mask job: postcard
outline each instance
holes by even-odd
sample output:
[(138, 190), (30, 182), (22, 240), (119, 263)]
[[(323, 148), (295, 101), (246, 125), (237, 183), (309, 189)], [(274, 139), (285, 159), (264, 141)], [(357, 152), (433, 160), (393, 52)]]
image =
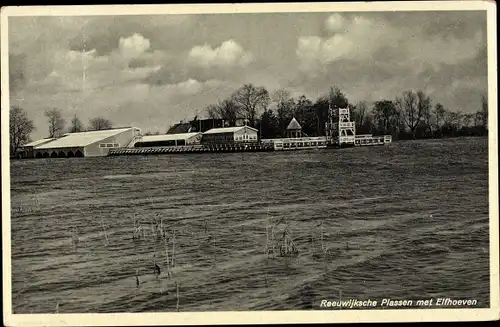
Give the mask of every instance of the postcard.
[(421, 1), (413, 2), (274, 3), (83, 6), (4, 7), (1, 12), (3, 305), (6, 326), (191, 325), (305, 323), (494, 320), (499, 318), (497, 79), (496, 3), (489, 1)]

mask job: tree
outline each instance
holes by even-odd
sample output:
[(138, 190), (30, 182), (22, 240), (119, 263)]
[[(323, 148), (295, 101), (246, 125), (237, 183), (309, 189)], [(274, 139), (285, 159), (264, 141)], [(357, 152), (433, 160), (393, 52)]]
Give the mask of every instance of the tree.
[(481, 98), (481, 102), (482, 108), (481, 106), (482, 120), (482, 127), (486, 133), (487, 129), (488, 131), (488, 101), (485, 95), (484, 94)]
[(435, 118), (435, 124), (436, 130), (441, 128), (443, 123), (444, 123), (444, 119), (445, 117), (446, 111), (444, 107), (441, 103), (436, 103), (434, 112)]
[(420, 92), (416, 95), (420, 94), (419, 99), (419, 103), (421, 106), (422, 114), (422, 118), (421, 123), (425, 133), (427, 131), (430, 133), (427, 135), (432, 136), (433, 134), (433, 120), (434, 118), (432, 114), (431, 107), (432, 109), (430, 98), (421, 92)]
[(291, 119), (293, 115), (293, 111), (295, 106), (295, 102), (288, 91), (284, 89), (280, 89), (273, 92), (272, 97), (271, 96), (273, 102), (276, 103), (276, 116), (278, 124), (278, 135), (285, 136), (286, 128)]
[(461, 119), (462, 117), (462, 126), (465, 127), (470, 127), (470, 125), (473, 119), (474, 119), (474, 115), (471, 113), (464, 113), (466, 114), (462, 114)]
[(317, 131), (318, 127), (318, 117), (315, 112), (315, 107), (314, 109), (313, 104), (305, 95), (301, 95), (297, 101), (294, 107), (294, 116), (299, 123), (300, 123), (302, 128), (302, 132), (307, 135), (311, 135)]
[(402, 114), (402, 116), (406, 125), (410, 130), (413, 139), (417, 138), (416, 137), (416, 129), (420, 122), (424, 111), (426, 107), (430, 105), (429, 99), (423, 91), (418, 91), (416, 94), (412, 91), (404, 91), (402, 98), (396, 98), (396, 105)]
[(354, 120), (356, 128), (356, 130), (361, 130), (364, 124), (367, 106), (366, 102), (362, 101), (355, 104), (357, 105), (352, 106), (351, 114), (352, 120)]
[(84, 131), (83, 130), (83, 125), (79, 118), (75, 115), (71, 121), (71, 125), (69, 131), (71, 133), (75, 133)]
[(229, 126), (234, 126), (239, 115), (241, 114), (241, 110), (231, 98), (224, 100), (216, 104), (212, 104), (207, 106), (206, 110), (210, 119), (222, 119), (228, 122)]
[(263, 87), (256, 87), (251, 84), (244, 84), (241, 88), (234, 92), (231, 98), (237, 106), (241, 108), (242, 112), (250, 122), (251, 125), (254, 125), (259, 112), (266, 110), (268, 105), (270, 101), (270, 97), (268, 91)]
[(346, 108), (347, 107), (349, 103), (347, 98), (345, 94), (342, 92), (338, 86), (332, 86), (334, 87), (330, 87), (328, 98), (332, 107), (342, 108)]
[(376, 127), (378, 131), (384, 134), (390, 133), (394, 133), (397, 129), (396, 119), (396, 107), (393, 101), (387, 100), (380, 101), (376, 101), (372, 110), (373, 117)]
[(262, 115), (261, 116), (259, 129), (261, 132), (260, 138), (274, 138), (277, 136), (278, 128), (278, 122), (277, 118), (272, 110), (268, 109), (269, 110), (264, 111)]
[(101, 116), (102, 117), (97, 117), (90, 119), (89, 124), (89, 130), (93, 131), (110, 129), (112, 128), (112, 124), (111, 121)]
[(63, 132), (65, 128), (66, 122), (61, 113), (60, 110), (54, 108), (54, 109), (47, 110), (45, 111), (45, 115), (48, 119), (49, 129), (49, 138), (56, 138), (62, 136)]
[(9, 112), (9, 125), (10, 147), (11, 155), (15, 156), (19, 148), (30, 141), (30, 135), (35, 128), (33, 123), (28, 117), (26, 112), (22, 108), (16, 107), (12, 107)]

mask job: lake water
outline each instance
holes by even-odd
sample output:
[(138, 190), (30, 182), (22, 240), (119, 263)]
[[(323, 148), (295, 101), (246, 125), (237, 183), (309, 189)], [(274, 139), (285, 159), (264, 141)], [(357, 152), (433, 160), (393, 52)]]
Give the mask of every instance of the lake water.
[[(198, 311), (318, 309), (320, 300), (353, 299), (362, 300), (448, 298), (477, 300), (477, 307), (489, 307), (488, 151), (486, 138), (455, 139), (396, 142), (383, 147), (309, 150), (292, 152), (204, 154), (25, 160), (11, 162), (12, 219), (12, 289), (13, 313), (59, 313), (176, 311)], [(269, 257), (265, 254), (266, 226), (284, 220), (300, 253), (295, 257)], [(153, 238), (150, 228), (146, 239), (134, 240), (134, 215), (148, 227), (153, 217), (161, 218), (170, 238), (167, 243)], [(166, 247), (171, 261), (174, 229), (175, 233), (175, 266), (170, 267), (172, 277), (167, 276)], [(155, 261), (163, 271), (158, 279), (152, 274)], [(72, 243), (72, 230), (76, 226), (79, 243)], [(326, 259), (321, 249), (321, 230), (324, 248), (331, 249)], [(284, 226), (276, 226), (276, 238), (281, 236)], [(136, 270), (141, 285), (136, 285)]]

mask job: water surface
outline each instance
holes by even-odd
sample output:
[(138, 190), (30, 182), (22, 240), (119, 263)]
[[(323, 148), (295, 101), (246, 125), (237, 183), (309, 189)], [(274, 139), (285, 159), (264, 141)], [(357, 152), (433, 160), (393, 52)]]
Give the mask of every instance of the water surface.
[[(148, 156), (24, 160), (11, 162), (12, 228), (12, 288), (14, 313), (52, 313), (57, 309), (62, 313), (176, 311), (176, 282), (179, 286), (179, 311), (278, 310), (317, 308), (322, 299), (347, 299), (416, 299), (434, 297), (477, 299), (477, 307), (489, 307), (488, 159), (486, 138), (457, 139), (396, 142), (387, 146), (332, 150), (328, 149), (267, 153), (179, 154)], [(146, 223), (159, 216), (170, 231), (175, 230), (175, 261), (171, 279), (166, 276), (166, 247), (163, 241), (133, 240), (134, 216)], [(299, 256), (269, 258), (264, 254), (267, 222), (276, 223), (284, 218), (299, 250)], [(321, 222), (323, 226), (323, 246), (330, 249), (331, 255), (327, 261), (321, 254)], [(153, 253), (163, 272), (157, 280), (153, 274)], [(78, 228), (79, 245), (72, 245), (71, 229)], [(135, 270), (139, 271), (140, 286), (136, 287)], [(281, 224), (277, 229), (278, 234), (284, 230)], [(103, 228), (110, 241), (106, 244)], [(171, 257), (171, 240), (167, 248)]]

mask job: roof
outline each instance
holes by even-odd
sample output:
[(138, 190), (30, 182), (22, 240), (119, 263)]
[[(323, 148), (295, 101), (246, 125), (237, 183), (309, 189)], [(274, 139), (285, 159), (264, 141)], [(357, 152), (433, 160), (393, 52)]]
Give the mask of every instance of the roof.
[(56, 139), (52, 138), (44, 138), (46, 139), (42, 139), (34, 141), (33, 141), (24, 145), (24, 147), (35, 147), (35, 146), (43, 144), (49, 142)]
[(164, 141), (185, 140), (197, 135), (201, 135), (201, 133), (195, 133), (197, 132), (193, 133), (188, 133), (170, 134), (156, 135), (152, 135), (142, 136), (142, 138), (137, 142), (151, 142)]
[(230, 133), (234, 133), (239, 131), (245, 128), (247, 128), (249, 129), (257, 132), (257, 129), (253, 128), (249, 126), (237, 126), (239, 127), (234, 127), (218, 128), (214, 128), (207, 131), (202, 134), (217, 134)]
[(125, 128), (84, 132), (72, 133), (68, 133), (63, 136), (52, 141), (37, 147), (37, 149), (62, 148), (69, 147), (81, 147), (86, 146), (99, 141), (116, 135), (131, 129), (133, 128), (131, 127)]
[(287, 128), (287, 130), (299, 130), (301, 129), (301, 125), (299, 124), (295, 118), (292, 118), (292, 119), (289, 124)]
[(172, 134), (187, 133), (191, 131), (192, 129), (192, 127), (190, 123), (178, 123), (171, 127), (167, 132), (167, 134)]

